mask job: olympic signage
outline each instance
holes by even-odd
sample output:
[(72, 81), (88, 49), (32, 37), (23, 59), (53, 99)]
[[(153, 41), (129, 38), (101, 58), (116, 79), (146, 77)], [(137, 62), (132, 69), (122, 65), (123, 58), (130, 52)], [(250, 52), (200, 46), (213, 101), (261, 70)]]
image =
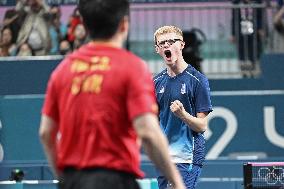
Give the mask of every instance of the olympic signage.
[(279, 184), (284, 185), (284, 168), (282, 167), (271, 167), (273, 168), (265, 167), (261, 167), (257, 172), (258, 177), (254, 179), (256, 180), (254, 181), (260, 182), (264, 182), (268, 185), (274, 185)]
[(214, 107), (213, 112), (209, 114), (209, 129), (205, 132), (208, 143), (208, 147), (207, 159), (215, 159), (221, 156), (227, 156), (232, 153), (237, 152), (261, 152), (271, 157), (284, 156), (284, 131), (283, 127), (284, 119), (283, 120), (284, 110), (283, 106), (284, 102), (284, 91), (278, 90), (268, 90), (264, 91), (232, 91), (212, 92), (212, 100)]

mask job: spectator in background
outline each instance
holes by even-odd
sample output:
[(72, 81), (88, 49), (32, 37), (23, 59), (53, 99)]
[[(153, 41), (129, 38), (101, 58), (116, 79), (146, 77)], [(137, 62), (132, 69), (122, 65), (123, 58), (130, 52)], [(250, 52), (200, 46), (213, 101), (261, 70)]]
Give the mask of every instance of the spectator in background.
[(0, 38), (0, 42), (1, 54), (0, 56), (14, 56), (16, 53), (16, 46), (13, 42), (13, 36), (11, 28), (7, 27), (4, 27), (1, 32)]
[(183, 52), (183, 54), (184, 60), (200, 72), (202, 72), (202, 68), (201, 63), (203, 60), (203, 59), (201, 56), (200, 50), (202, 43), (204, 43), (206, 41), (206, 37), (205, 35), (200, 29), (196, 28), (192, 28), (192, 29), (188, 31), (184, 31), (183, 34), (185, 45), (182, 52)]
[(82, 24), (82, 20), (78, 8), (75, 8), (73, 12), (73, 13), (69, 19), (68, 26), (68, 30), (67, 37), (69, 38), (67, 38), (72, 47), (73, 47), (73, 45), (75, 38), (75, 30), (77, 26), (77, 25)]
[(259, 60), (262, 50), (263, 43), (262, 42), (265, 35), (265, 30), (263, 17), (264, 15), (264, 10), (261, 8), (257, 8), (249, 7), (249, 5), (258, 4), (259, 6), (262, 2), (262, 0), (233, 0), (233, 4), (238, 5), (244, 5), (247, 7), (241, 8), (234, 8), (232, 12), (232, 34), (231, 41), (237, 45), (238, 55), (241, 70), (244, 77), (257, 77), (260, 73)]
[(63, 40), (60, 42), (59, 49), (59, 54), (62, 55), (67, 55), (71, 53), (72, 51), (72, 49), (68, 40)]
[(271, 52), (276, 53), (284, 53), (284, 8), (283, 3), (279, 3), (279, 8), (278, 10), (274, 16), (273, 21), (273, 25), (274, 27), (272, 33), (272, 37), (270, 46), (271, 50)]
[(28, 43), (24, 43), (20, 45), (18, 49), (18, 51), (16, 55), (19, 56), (34, 56), (34, 53), (32, 49)]
[(62, 40), (66, 39), (67, 33), (67, 26), (63, 23), (61, 21), (61, 10), (59, 6), (58, 5), (55, 5), (51, 6), (48, 17), (49, 23), (49, 32), (51, 40), (51, 48), (49, 54), (54, 55), (59, 54), (59, 44)]
[(13, 43), (16, 43), (19, 31), (25, 18), (27, 12), (15, 9), (8, 9), (5, 13), (3, 21), (3, 27), (9, 27), (11, 29), (13, 37), (12, 38)]
[(28, 8), (26, 17), (20, 30), (19, 33), (17, 40), (17, 45), (19, 46), (24, 43), (28, 43), (31, 47), (35, 53), (35, 55), (46, 55), (49, 53), (50, 45), (50, 39), (47, 22), (44, 15), (48, 14), (49, 8), (45, 3), (44, 0), (27, 0), (26, 4), (22, 4), (19, 8), (24, 9)]
[(86, 42), (87, 36), (87, 34), (85, 28), (83, 24), (78, 24), (75, 29), (74, 34), (75, 38), (73, 44), (73, 50), (77, 49)]

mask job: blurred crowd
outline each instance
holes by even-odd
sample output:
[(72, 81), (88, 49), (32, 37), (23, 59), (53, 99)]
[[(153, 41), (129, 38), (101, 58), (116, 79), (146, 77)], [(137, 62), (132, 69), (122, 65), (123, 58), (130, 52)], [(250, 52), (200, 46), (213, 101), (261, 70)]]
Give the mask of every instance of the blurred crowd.
[[(83, 44), (89, 41), (88, 35), (81, 18), (79, 11), (75, 8), (67, 21), (62, 22), (60, 5), (47, 5), (44, 0), (17, 0), (16, 6), (6, 11), (3, 19), (0, 23), (0, 56), (24, 56), (47, 55), (66, 55), (79, 47)], [(241, 62), (245, 62), (241, 66), (246, 67), (246, 62), (252, 62), (252, 65), (258, 61), (262, 50), (260, 48), (264, 37), (265, 25), (263, 21), (265, 15), (262, 9), (254, 9), (244, 8), (242, 9), (233, 9), (232, 20), (232, 37), (231, 41), (235, 43), (238, 48), (239, 58)], [(271, 52), (284, 53), (284, 11), (283, 0), (276, 0), (278, 7), (273, 19), (273, 31), (269, 33), (270, 40), (269, 47)], [(271, 1), (259, 0), (231, 0), (232, 3), (241, 5), (266, 3)]]
[(276, 9), (273, 9), (272, 22), (272, 26), (273, 27), (269, 28), (267, 9), (269, 7), (271, 7), (271, 2), (263, 0), (232, 0), (233, 5), (239, 5), (238, 8), (232, 8), (232, 16), (231, 33), (232, 31), (231, 41), (235, 44), (237, 49), (239, 62), (243, 77), (258, 77), (261, 73), (260, 63), (260, 59), (261, 55), (265, 52), (276, 53), (284, 53), (284, 34), (283, 30), (284, 22), (284, 16), (283, 0), (276, 0)]
[(6, 11), (0, 29), (0, 56), (19, 56), (52, 55), (66, 55), (88, 41), (88, 35), (84, 26), (79, 12), (77, 8), (75, 8), (67, 23), (67, 24), (61, 22), (61, 10), (59, 5), (47, 5), (44, 0), (18, 0), (15, 7)]

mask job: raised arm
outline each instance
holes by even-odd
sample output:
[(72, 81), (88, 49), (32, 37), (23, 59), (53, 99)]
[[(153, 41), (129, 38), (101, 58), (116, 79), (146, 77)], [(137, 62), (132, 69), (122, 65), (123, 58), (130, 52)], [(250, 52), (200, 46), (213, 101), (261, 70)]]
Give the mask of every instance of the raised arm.
[(195, 117), (191, 115), (184, 109), (183, 104), (178, 100), (174, 100), (176, 101), (172, 102), (170, 108), (173, 113), (182, 120), (194, 131), (199, 133), (200, 132), (205, 132), (208, 126), (208, 121), (207, 117), (208, 113), (207, 112), (203, 112), (197, 113), (197, 117)]

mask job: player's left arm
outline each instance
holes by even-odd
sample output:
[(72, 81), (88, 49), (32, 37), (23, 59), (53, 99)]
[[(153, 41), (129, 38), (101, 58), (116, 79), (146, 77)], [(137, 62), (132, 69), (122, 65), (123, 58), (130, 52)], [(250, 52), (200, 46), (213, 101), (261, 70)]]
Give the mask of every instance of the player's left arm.
[(174, 100), (176, 101), (172, 102), (170, 108), (174, 115), (178, 117), (182, 120), (194, 131), (199, 133), (200, 132), (205, 132), (208, 126), (208, 122), (207, 115), (210, 113), (208, 112), (201, 112), (197, 113), (197, 117), (193, 116), (186, 111), (183, 105), (179, 100)]

